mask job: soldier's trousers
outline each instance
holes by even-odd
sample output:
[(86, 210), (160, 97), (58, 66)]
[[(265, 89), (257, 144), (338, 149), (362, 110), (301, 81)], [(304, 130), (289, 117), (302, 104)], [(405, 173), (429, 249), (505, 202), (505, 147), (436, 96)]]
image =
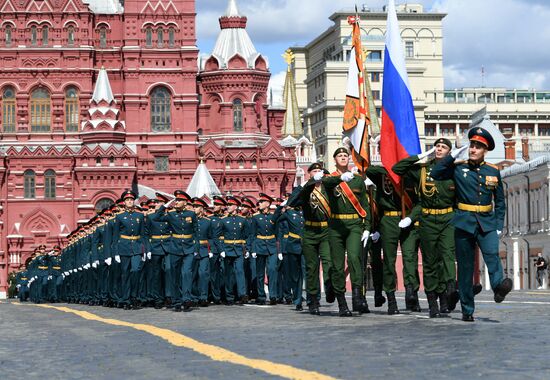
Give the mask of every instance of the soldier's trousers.
[(241, 298), (246, 295), (246, 285), (244, 273), (244, 259), (241, 253), (238, 257), (231, 257), (227, 256), (224, 260), (225, 278), (225, 282), (226, 302), (232, 302), (235, 300), (234, 291), (235, 283), (237, 288), (237, 297)]
[(456, 281), (455, 258), (455, 249), (454, 228), (450, 223), (453, 213), (442, 215), (422, 215), (419, 231), (420, 241), (422, 254), (423, 272), (424, 287), (426, 292), (433, 292), (440, 293), (445, 292), (448, 280)]
[(132, 256), (121, 256), (121, 277), (120, 286), (121, 290), (120, 293), (121, 297), (119, 303), (128, 304), (136, 299), (138, 291), (139, 278), (142, 260), (141, 261), (142, 255), (134, 255)]
[(496, 231), (483, 232), (478, 224), (473, 234), (455, 227), (455, 233), (456, 255), (458, 267), (458, 282), (460, 298), (463, 314), (472, 315), (475, 311), (473, 288), (473, 279), (475, 250), (476, 242), (479, 247), (489, 274), (491, 288), (494, 290), (503, 280), (503, 270), (499, 255), (499, 239)]
[(382, 257), (382, 242), (380, 238), (376, 243), (369, 239), (369, 252), (371, 272), (372, 272), (373, 285), (375, 292), (381, 292), (383, 288), (383, 273), (384, 267)]
[(29, 294), (29, 289), (27, 285), (22, 285), (19, 290), (18, 295), (19, 301), (21, 302), (25, 302), (28, 300)]
[(258, 293), (257, 288), (257, 278), (256, 259), (250, 256), (248, 259), (244, 259), (244, 268), (246, 283), (247, 288), (249, 297), (254, 299), (257, 298)]
[(384, 259), (383, 262), (384, 266), (383, 279), (385, 292), (394, 292), (397, 287), (397, 276), (395, 266), (398, 245), (399, 243), (401, 247), (403, 266), (403, 280), (405, 286), (410, 285), (417, 291), (420, 284), (420, 280), (418, 270), (418, 249), (420, 244), (418, 234), (417, 227), (411, 226), (405, 229), (401, 229), (398, 224), (402, 217), (397, 216), (382, 216), (380, 223), (380, 229)]
[(279, 294), (281, 294), (284, 299), (288, 301), (293, 301), (292, 287), (291, 274), (290, 261), (287, 256), (288, 255), (285, 251), (283, 254), (283, 261), (281, 267), (279, 271), (279, 282), (280, 288)]
[(98, 293), (97, 294), (98, 280), (98, 268), (95, 268), (91, 267), (87, 270), (88, 274), (88, 300), (97, 301), (99, 300)]
[(361, 239), (363, 231), (363, 226), (360, 219), (350, 220), (345, 220), (331, 219), (329, 233), (330, 249), (333, 266), (333, 270), (331, 274), (333, 287), (335, 292), (341, 294), (345, 293), (346, 289), (345, 258), (347, 252), (347, 262), (349, 270), (351, 282), (353, 287), (361, 287), (363, 283), (362, 252), (362, 244)]
[(301, 305), (302, 303), (303, 280), (302, 273), (302, 254), (285, 254), (285, 260), (287, 260), (288, 270), (288, 275), (286, 279), (288, 286), (291, 290), (292, 301), (294, 305)]
[(146, 274), (145, 276), (147, 284), (146, 286), (147, 292), (146, 300), (154, 302), (156, 305), (160, 305), (163, 301), (164, 297), (163, 288), (163, 269), (162, 271), (164, 256), (162, 255), (152, 255), (150, 260), (147, 261), (145, 267)]
[(212, 300), (216, 302), (220, 300), (221, 296), (220, 292), (221, 288), (221, 284), (222, 268), (221, 269), (222, 260), (219, 254), (214, 254), (212, 258), (209, 258), (210, 278), (210, 289)]
[(121, 264), (116, 261), (113, 256), (108, 273), (109, 273), (108, 288), (109, 295), (110, 299), (114, 302), (119, 302), (121, 297), (120, 295), (121, 287), (120, 289), (121, 268)]
[(108, 290), (109, 266), (101, 259), (98, 268), (98, 287), (97, 285), (98, 293), (98, 299), (104, 302), (108, 300)]
[(169, 253), (165, 258), (164, 266), (165, 268), (165, 289), (166, 297), (170, 298), (173, 306), (181, 306), (181, 278), (182, 270), (183, 256)]
[(192, 301), (192, 297), (193, 275), (193, 264), (194, 258), (193, 254), (188, 254), (183, 256), (182, 260), (181, 271), (181, 288), (182, 302), (188, 302)]
[(325, 286), (331, 279), (332, 265), (331, 253), (329, 240), (329, 229), (327, 228), (306, 226), (304, 232), (302, 243), (302, 251), (305, 259), (306, 275), (306, 292), (311, 295), (316, 295), (320, 293), (320, 262), (322, 263), (323, 277)]
[(266, 301), (266, 296), (264, 284), (266, 270), (267, 268), (268, 286), (269, 295), (270, 299), (276, 299), (282, 296), (279, 292), (279, 276), (277, 268), (277, 263), (278, 259), (277, 254), (263, 255), (258, 254), (256, 260), (256, 271), (258, 291), (258, 300), (262, 301)]
[(202, 301), (206, 301), (208, 298), (208, 289), (210, 281), (209, 260), (208, 256), (204, 257), (200, 257), (196, 256), (194, 259), (193, 268), (193, 298)]

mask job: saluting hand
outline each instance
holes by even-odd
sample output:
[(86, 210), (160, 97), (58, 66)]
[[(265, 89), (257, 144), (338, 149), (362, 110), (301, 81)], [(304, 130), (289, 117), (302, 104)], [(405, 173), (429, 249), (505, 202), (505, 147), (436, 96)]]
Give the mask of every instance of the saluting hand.
[(313, 179), (317, 182), (321, 181), (324, 176), (324, 174), (322, 171), (317, 173), (313, 176)]
[(451, 156), (456, 159), (459, 156), (470, 146), (467, 145), (465, 145), (460, 148), (456, 149), (451, 152)]
[(340, 178), (343, 182), (347, 182), (351, 181), (354, 178), (354, 174), (351, 172), (346, 172), (342, 174)]

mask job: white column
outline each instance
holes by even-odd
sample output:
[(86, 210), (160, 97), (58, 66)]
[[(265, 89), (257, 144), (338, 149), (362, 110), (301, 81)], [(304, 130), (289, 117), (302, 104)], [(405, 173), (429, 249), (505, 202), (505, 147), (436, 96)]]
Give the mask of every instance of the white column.
[(514, 290), (518, 290), (521, 289), (520, 278), (520, 260), (519, 247), (519, 243), (517, 239), (513, 239), (513, 274)]

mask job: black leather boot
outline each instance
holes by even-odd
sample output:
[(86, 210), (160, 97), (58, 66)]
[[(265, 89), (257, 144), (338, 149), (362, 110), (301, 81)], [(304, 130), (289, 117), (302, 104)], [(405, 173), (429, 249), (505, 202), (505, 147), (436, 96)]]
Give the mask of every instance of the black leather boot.
[(456, 288), (456, 281), (454, 280), (449, 280), (447, 284), (447, 291), (446, 289), (447, 297), (447, 305), (450, 312), (454, 310), (455, 310), (456, 306), (459, 301), (459, 296), (458, 292)]
[(311, 303), (308, 305), (309, 313), (312, 315), (320, 315), (320, 311), (319, 306), (320, 308), (319, 302), (316, 295), (312, 295), (310, 294)]
[(382, 291), (381, 289), (375, 289), (374, 299), (375, 303), (375, 307), (380, 307), (386, 302), (386, 298), (383, 296)]
[(336, 296), (332, 284), (331, 280), (327, 280), (325, 284), (325, 298), (327, 303), (334, 303), (336, 298)]
[(345, 296), (344, 294), (336, 294), (336, 298), (338, 303), (339, 312), (339, 316), (342, 317), (350, 317), (353, 315), (352, 314), (348, 307)]
[(405, 292), (405, 299), (406, 309), (408, 310), (412, 310), (414, 302), (414, 290), (412, 285), (406, 285)]
[(428, 298), (429, 312), (429, 317), (432, 318), (440, 318), (441, 316), (439, 309), (438, 300), (437, 294), (434, 292), (426, 292), (427, 298)]
[(513, 286), (513, 282), (510, 278), (506, 278), (495, 288), (494, 293), (494, 302), (499, 303), (503, 302), (507, 294), (512, 290)]
[(367, 302), (364, 296), (360, 287), (353, 287), (352, 292), (352, 310), (355, 312), (359, 312), (360, 314), (365, 313), (370, 313)]
[(451, 313), (448, 307), (448, 303), (447, 296), (446, 292), (441, 292), (443, 293), (438, 293), (437, 296), (439, 300), (440, 308), (440, 313), (445, 314)]
[(387, 292), (386, 295), (388, 302), (388, 315), (400, 314), (399, 310), (397, 306), (397, 302), (395, 298), (395, 293), (393, 292)]

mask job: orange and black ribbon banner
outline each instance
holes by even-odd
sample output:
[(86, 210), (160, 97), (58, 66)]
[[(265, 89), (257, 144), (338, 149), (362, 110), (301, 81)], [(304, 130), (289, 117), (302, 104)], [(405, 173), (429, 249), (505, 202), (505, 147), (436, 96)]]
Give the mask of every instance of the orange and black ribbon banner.
[[(347, 183), (343, 182), (338, 186), (342, 189), (342, 191), (346, 196), (357, 212), (360, 217), (365, 218), (367, 215), (366, 211), (364, 210), (359, 201)], [(340, 174), (341, 173), (335, 172), (331, 175), (339, 176)]]

